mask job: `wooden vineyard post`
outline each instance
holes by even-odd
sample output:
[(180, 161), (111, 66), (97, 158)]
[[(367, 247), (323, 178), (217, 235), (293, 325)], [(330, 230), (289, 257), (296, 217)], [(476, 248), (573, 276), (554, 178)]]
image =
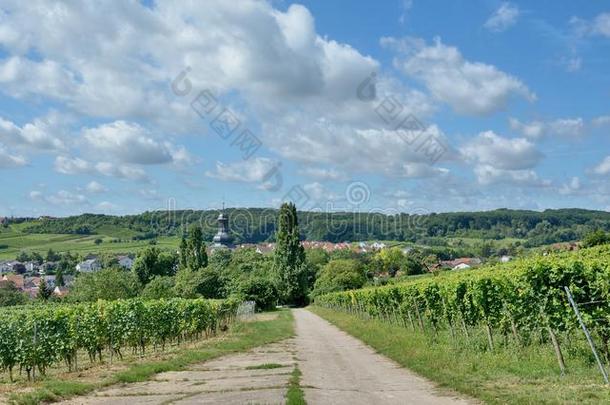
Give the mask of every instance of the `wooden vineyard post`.
[(488, 343), (490, 351), (494, 351), (494, 345), (493, 338), (492, 329), (488, 320), (485, 323), (485, 329), (488, 341)]
[(556, 355), (560, 368), (562, 377), (564, 374), (565, 376), (565, 363), (561, 349), (556, 335), (551, 326), (547, 326), (547, 330), (551, 338), (551, 339)]
[[(33, 344), (34, 349), (34, 353), (36, 353), (37, 349), (37, 321), (35, 321), (34, 324)], [(32, 379), (35, 380), (36, 378), (36, 365), (34, 364), (32, 368)], [(29, 378), (29, 371), (28, 373), (28, 380)], [(36, 357), (34, 362), (35, 363), (36, 361)]]
[(461, 317), (461, 322), (463, 330), (467, 339), (471, 338), (469, 333), (468, 328), (465, 321), (463, 317)]
[(579, 311), (577, 305), (573, 299), (569, 287), (565, 286), (564, 288), (566, 292), (569, 301), (577, 317), (581, 327), (583, 330), (592, 351), (603, 377), (606, 384), (610, 384), (607, 373), (599, 357), (590, 334), (583, 321)]
[(413, 303), (413, 307), (415, 308), (415, 313), (416, 311), (418, 325), (419, 325), (422, 332), (425, 332), (425, 329), (422, 317), (420, 311), (418, 303)]
[(414, 331), (416, 330), (416, 329), (412, 316), (411, 312), (408, 308), (407, 310), (408, 319), (409, 321), (413, 332)]

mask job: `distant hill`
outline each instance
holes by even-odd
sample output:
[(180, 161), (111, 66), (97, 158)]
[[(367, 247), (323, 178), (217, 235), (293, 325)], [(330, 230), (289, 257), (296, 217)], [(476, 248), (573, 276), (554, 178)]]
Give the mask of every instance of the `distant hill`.
[[(559, 209), (540, 212), (523, 210), (498, 209), (493, 211), (475, 212), (435, 213), (424, 215), (387, 215), (375, 213), (337, 212), (332, 213), (304, 212), (299, 213), (303, 239), (337, 242), (343, 241), (378, 240), (418, 241), (424, 239), (451, 237), (498, 239), (511, 238), (525, 239), (527, 245), (534, 246), (580, 239), (585, 234), (594, 229), (610, 230), (610, 212), (579, 209)], [(104, 234), (135, 240), (180, 235), (190, 224), (198, 223), (202, 226), (205, 240), (210, 240), (216, 231), (216, 218), (219, 212), (215, 210), (199, 211), (184, 210), (148, 212), (136, 215), (116, 216), (89, 214), (59, 218), (19, 219), (9, 219), (9, 222), (20, 223), (20, 230), (29, 233), (75, 234), (85, 235)], [(237, 208), (225, 210), (230, 218), (231, 229), (238, 243), (254, 243), (273, 240), (278, 210), (261, 208)]]

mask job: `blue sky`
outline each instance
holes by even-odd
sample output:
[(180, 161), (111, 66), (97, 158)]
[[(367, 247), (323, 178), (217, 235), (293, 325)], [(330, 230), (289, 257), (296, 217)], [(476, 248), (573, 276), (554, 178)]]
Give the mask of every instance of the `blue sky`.
[(419, 213), (492, 209), (501, 207), (535, 209), (570, 207), (610, 210), (610, 1), (586, 2), (417, 1), (241, 1), (171, 2), (63, 2), (6, 0), (0, 3), (0, 172), (3, 188), (0, 216), (70, 215), (86, 212), (121, 214), (168, 208), (218, 209), (224, 199), (228, 206), (269, 207), (291, 198), (304, 210), (365, 210)]

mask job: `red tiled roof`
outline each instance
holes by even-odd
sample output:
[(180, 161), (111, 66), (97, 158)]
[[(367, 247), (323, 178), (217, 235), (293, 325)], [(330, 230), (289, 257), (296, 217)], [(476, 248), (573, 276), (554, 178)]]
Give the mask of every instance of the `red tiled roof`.
[(22, 290), (24, 289), (25, 281), (23, 276), (21, 275), (4, 275), (2, 278), (3, 281), (13, 282), (18, 289)]

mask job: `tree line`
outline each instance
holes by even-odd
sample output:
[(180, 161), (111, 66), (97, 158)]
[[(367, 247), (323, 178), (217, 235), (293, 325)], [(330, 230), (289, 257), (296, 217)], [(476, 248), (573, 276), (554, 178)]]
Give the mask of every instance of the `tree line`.
[[(526, 239), (527, 247), (582, 239), (584, 235), (596, 229), (610, 231), (610, 212), (577, 209), (566, 209), (535, 211), (500, 209), (483, 212), (432, 213), (427, 215), (338, 212), (325, 213), (315, 212), (300, 212), (300, 239), (336, 242), (378, 239), (417, 242), (428, 238), (459, 237), (495, 239), (512, 238)], [(146, 212), (138, 215), (118, 216), (87, 214), (72, 217), (36, 220), (24, 228), (26, 232), (40, 233), (95, 234), (102, 228), (128, 229), (134, 233), (133, 239), (154, 239), (160, 236), (179, 235), (192, 224), (197, 224), (201, 229), (203, 240), (210, 240), (216, 232), (217, 210), (198, 211), (190, 210)], [(255, 243), (274, 240), (278, 224), (278, 210), (257, 208), (228, 209), (227, 213), (231, 219), (231, 229), (237, 243)]]
[[(145, 299), (198, 298), (221, 299), (235, 297), (239, 299), (256, 301), (258, 309), (273, 309), (277, 304), (306, 305), (312, 297), (323, 293), (361, 287), (366, 283), (385, 283), (388, 279), (401, 274), (407, 275), (420, 274), (426, 271), (426, 258), (435, 255), (425, 251), (415, 251), (407, 256), (398, 248), (387, 249), (380, 252), (361, 253), (348, 250), (327, 252), (322, 249), (310, 249), (306, 251), (301, 244), (301, 235), (299, 218), (294, 204), (284, 204), (278, 213), (275, 251), (271, 254), (262, 254), (251, 248), (242, 248), (234, 250), (223, 248), (215, 249), (209, 255), (201, 227), (194, 223), (182, 237), (177, 251), (162, 250), (155, 246), (151, 246), (137, 254), (131, 270), (122, 269), (115, 260), (103, 260), (103, 269), (99, 272), (78, 274), (69, 294), (64, 300), (72, 303), (135, 298), (140, 297)], [(0, 304), (8, 305), (24, 303), (24, 297), (6, 286), (5, 291), (0, 291)], [(50, 291), (42, 285), (39, 291), (38, 301), (55, 300)]]

